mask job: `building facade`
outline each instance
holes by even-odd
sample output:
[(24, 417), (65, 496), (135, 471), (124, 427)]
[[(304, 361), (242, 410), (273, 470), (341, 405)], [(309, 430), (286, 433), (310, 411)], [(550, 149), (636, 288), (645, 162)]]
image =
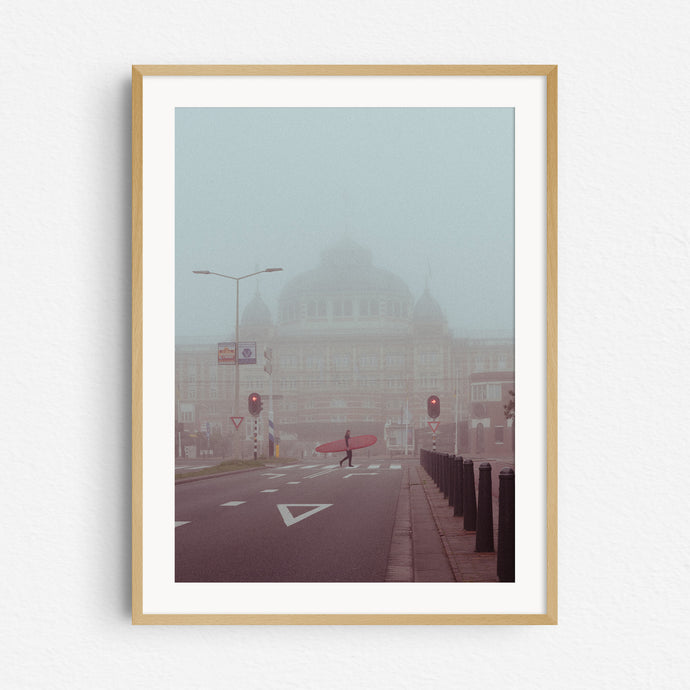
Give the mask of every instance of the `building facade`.
[[(432, 447), (425, 402), (430, 395), (439, 395), (442, 405), (436, 447), (441, 450), (467, 452), (480, 457), (505, 457), (513, 443), (489, 444), (500, 419), (496, 416), (475, 418), (472, 397), (480, 380), (472, 377), (483, 372), (499, 372), (501, 380), (513, 380), (513, 338), (454, 338), (439, 304), (427, 288), (416, 300), (402, 278), (374, 265), (369, 250), (345, 239), (323, 252), (318, 267), (294, 277), (281, 292), (275, 320), (258, 292), (244, 310), (240, 325), (240, 340), (257, 342), (257, 364), (240, 365), (240, 411), (233, 410), (236, 366), (218, 365), (217, 343), (176, 343), (177, 416), (184, 429), (178, 428), (177, 449), (193, 454), (226, 451), (228, 439), (241, 437), (245, 457), (253, 436), (253, 420), (236, 431), (231, 416), (247, 416), (247, 396), (258, 391), (264, 402), (258, 430), (263, 453), (268, 452), (268, 418), (272, 419), (280, 455), (307, 457), (318, 444), (343, 437), (346, 428), (354, 435), (373, 434), (380, 440), (368, 453), (414, 453), (417, 447)], [(484, 446), (476, 444), (479, 425), (486, 431)]]

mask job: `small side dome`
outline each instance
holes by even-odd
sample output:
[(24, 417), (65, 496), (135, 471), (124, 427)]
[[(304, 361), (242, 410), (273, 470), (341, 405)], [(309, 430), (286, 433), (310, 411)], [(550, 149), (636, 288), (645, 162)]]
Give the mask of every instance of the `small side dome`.
[(441, 308), (437, 301), (432, 297), (427, 287), (424, 292), (415, 305), (413, 313), (413, 321), (418, 322), (444, 322), (445, 318)]
[(243, 326), (272, 326), (272, 319), (270, 311), (268, 307), (261, 297), (257, 289), (256, 294), (248, 305), (243, 310), (241, 322)]

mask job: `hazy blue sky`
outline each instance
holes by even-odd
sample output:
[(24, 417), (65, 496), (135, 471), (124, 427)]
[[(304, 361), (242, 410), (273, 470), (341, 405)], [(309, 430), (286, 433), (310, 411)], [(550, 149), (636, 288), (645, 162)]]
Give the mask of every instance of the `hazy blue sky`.
[(416, 301), (427, 283), (457, 335), (469, 330), (513, 329), (514, 233), (514, 118), (510, 108), (179, 108), (176, 115), (176, 334), (184, 336), (224, 336), (234, 330), (235, 282), (218, 277), (192, 275), (193, 268), (240, 276), (266, 267), (283, 266), (284, 272), (260, 275), (240, 282), (240, 310), (253, 297), (257, 284), (275, 319), (278, 294), (292, 277), (317, 265), (322, 250), (345, 235), (371, 250), (374, 264), (404, 277)]

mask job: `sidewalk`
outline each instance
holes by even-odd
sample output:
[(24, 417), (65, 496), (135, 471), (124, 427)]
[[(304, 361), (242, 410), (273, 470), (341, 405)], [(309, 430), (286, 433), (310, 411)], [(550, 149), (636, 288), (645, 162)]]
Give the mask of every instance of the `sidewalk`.
[[(475, 553), (476, 532), (464, 530), (463, 517), (454, 517), (454, 511), (427, 472), (418, 464), (412, 464), (405, 469), (397, 511), (386, 581), (395, 582), (497, 582), (496, 553)], [(494, 549), (498, 543), (498, 471), (508, 463), (492, 463), (492, 478), (494, 537)], [(478, 463), (475, 463), (475, 481), (478, 476)]]

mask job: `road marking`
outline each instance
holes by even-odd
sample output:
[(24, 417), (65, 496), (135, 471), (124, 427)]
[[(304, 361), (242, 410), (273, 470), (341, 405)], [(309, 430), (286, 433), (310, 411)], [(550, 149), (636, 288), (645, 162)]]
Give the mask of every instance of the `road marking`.
[(294, 485), (302, 483), (298, 481), (293, 481), (291, 482), (287, 482), (287, 484), (292, 484)]
[(374, 472), (370, 473), (351, 473), (347, 475), (346, 475), (342, 478), (347, 478), (353, 476), (354, 476), (377, 475), (378, 473), (377, 472)]
[(189, 521), (177, 521), (176, 520), (175, 525), (176, 528), (183, 525), (188, 524), (191, 522)]
[(311, 469), (317, 467), (319, 467), (319, 465), (308, 465), (306, 466), (302, 466), (302, 469)]
[(324, 465), (323, 468), (334, 468), (339, 466), (336, 464), (332, 464), (330, 465)]
[(380, 464), (371, 464), (373, 465), (369, 465), (367, 469), (378, 469), (380, 468)]
[(241, 505), (247, 502), (243, 501), (231, 501), (220, 505), (223, 506), (221, 507), (226, 506), (233, 507)]
[[(327, 508), (334, 504), (278, 504), (277, 507), (286, 526), (290, 526)], [(290, 508), (298, 508), (301, 507), (309, 507), (313, 508), (295, 517), (290, 510)]]
[(285, 474), (279, 473), (265, 473), (261, 475), (263, 476), (267, 476), (272, 478), (276, 478), (286, 476)]
[(401, 465), (399, 464), (392, 464), (390, 467), (390, 469), (394, 470), (395, 469), (401, 469)]
[(313, 478), (324, 475), (331, 472), (336, 471), (333, 469), (326, 469), (328, 470), (323, 470), (313, 474), (309, 475), (308, 475), (304, 478)]
[(262, 490), (261, 493), (269, 493), (276, 492), (279, 490), (277, 489), (265, 489), (267, 490)]

